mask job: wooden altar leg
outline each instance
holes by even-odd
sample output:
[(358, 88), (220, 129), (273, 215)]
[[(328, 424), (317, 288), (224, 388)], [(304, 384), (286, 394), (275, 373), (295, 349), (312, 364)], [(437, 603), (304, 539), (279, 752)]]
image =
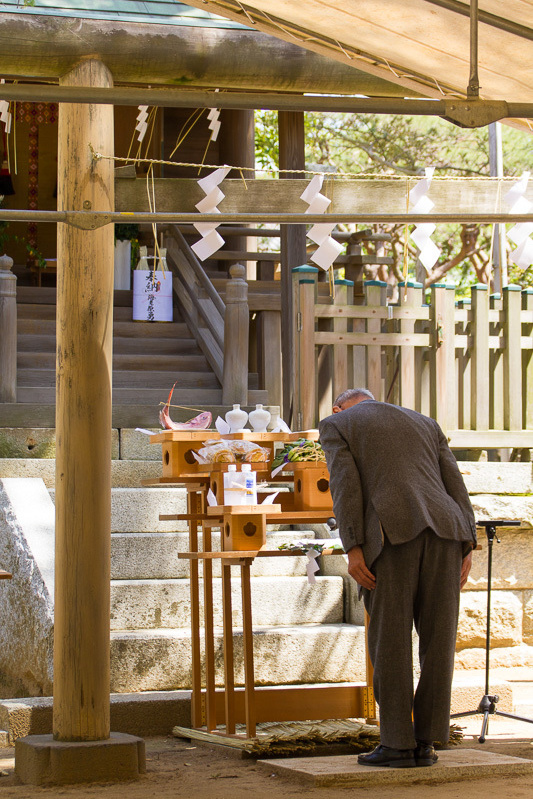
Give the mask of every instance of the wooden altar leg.
[[(203, 566), (204, 596), (204, 620), (205, 642), (205, 666), (206, 688), (206, 728), (208, 732), (216, 729), (215, 681), (214, 623), (213, 618), (213, 563), (212, 559), (205, 559)], [(203, 551), (211, 551), (211, 528), (203, 524)]]
[(223, 599), (223, 639), (224, 661), (225, 687), (225, 720), (226, 734), (230, 735), (235, 733), (235, 707), (234, 684), (234, 663), (233, 640), (232, 615), (231, 586), (231, 566), (223, 564), (222, 569)]
[(241, 566), (242, 607), (243, 617), (243, 640), (245, 684), (245, 712), (246, 732), (247, 738), (256, 737), (256, 725), (254, 673), (253, 637), (252, 620), (250, 569), (250, 559), (246, 559)]
[[(198, 728), (202, 726), (201, 668), (200, 639), (200, 616), (199, 593), (199, 560), (190, 560), (191, 630), (192, 676), (191, 719), (192, 727)], [(200, 512), (201, 496), (196, 490), (188, 490), (187, 495), (187, 513), (192, 515)], [(198, 521), (191, 519), (189, 523), (189, 551), (198, 552)]]
[(373, 689), (373, 666), (369, 655), (368, 646), (368, 632), (369, 616), (365, 609), (365, 650), (366, 672), (366, 685), (367, 685), (365, 706), (367, 710), (367, 716), (365, 720), (367, 724), (378, 724), (376, 713), (376, 706)]

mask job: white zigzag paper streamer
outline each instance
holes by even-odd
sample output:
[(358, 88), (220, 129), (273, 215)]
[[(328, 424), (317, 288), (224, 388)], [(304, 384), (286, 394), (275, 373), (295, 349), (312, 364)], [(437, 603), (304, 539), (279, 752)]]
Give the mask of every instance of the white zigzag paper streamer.
[[(196, 182), (207, 196), (194, 206), (201, 213), (211, 214), (220, 212), (217, 206), (225, 196), (218, 186), (224, 179), (232, 167), (221, 167)], [(224, 240), (217, 231), (217, 224), (210, 222), (199, 222), (193, 224), (203, 238), (191, 246), (200, 261), (210, 257), (224, 244)]]
[[(418, 257), (428, 274), (436, 262), (440, 254), (440, 250), (431, 239), (431, 235), (435, 232), (436, 225), (432, 223), (422, 223), (416, 225), (410, 235), (412, 240), (420, 251)], [(423, 214), (428, 213), (433, 209), (434, 205), (433, 201), (427, 196), (434, 172), (434, 167), (425, 167), (425, 177), (419, 181), (409, 193), (409, 209), (411, 213)]]
[[(516, 247), (510, 254), (510, 260), (520, 268), (524, 269), (530, 266), (533, 262), (533, 241), (530, 237), (533, 232), (533, 222), (516, 223), (507, 234)], [(529, 213), (533, 207), (533, 203), (524, 196), (527, 189), (530, 173), (525, 171), (520, 180), (512, 186), (506, 194), (504, 199), (510, 207), (510, 212), (516, 214), (524, 213)]]
[[(6, 134), (10, 134), (11, 126), (12, 116), (9, 110), (10, 103), (4, 100), (0, 100), (0, 122), (4, 124)], [(0, 82), (1, 84), (5, 84), (5, 79), (1, 79)]]
[(215, 108), (210, 108), (207, 117), (209, 119), (209, 123), (208, 127), (211, 131), (211, 141), (216, 141), (218, 136), (219, 131), (221, 126), (221, 122), (219, 121), (220, 111)]
[[(342, 249), (342, 245), (334, 240), (330, 235), (337, 223), (320, 223), (312, 226), (307, 233), (307, 237), (317, 244), (318, 248), (311, 256), (310, 260), (325, 271), (329, 269)], [(320, 214), (324, 213), (332, 201), (320, 193), (324, 177), (320, 175), (315, 175), (299, 198), (310, 205), (305, 213), (314, 214)]]
[(134, 130), (138, 131), (138, 135), (137, 139), (140, 144), (143, 140), (147, 129), (148, 109), (148, 105), (139, 105), (138, 108), (139, 112), (137, 116), (137, 124)]

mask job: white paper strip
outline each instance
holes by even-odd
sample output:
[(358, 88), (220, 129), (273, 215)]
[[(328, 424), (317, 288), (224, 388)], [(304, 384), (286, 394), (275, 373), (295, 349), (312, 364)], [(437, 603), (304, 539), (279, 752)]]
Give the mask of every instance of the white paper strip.
[(231, 429), (230, 426), (222, 417), (218, 416), (215, 422), (215, 426), (218, 432), (222, 435), (229, 434)]
[[(533, 262), (533, 241), (530, 237), (533, 232), (533, 223), (529, 222), (515, 224), (508, 233), (508, 238), (517, 245), (510, 255), (510, 260), (522, 269), (528, 268)], [(524, 196), (527, 189), (530, 174), (527, 170), (522, 175), (519, 181), (516, 182), (506, 194), (504, 198), (506, 202), (510, 207), (510, 212), (516, 214), (529, 213), (533, 207), (533, 203)]]
[[(417, 247), (419, 251), (418, 258), (428, 273), (428, 275), (440, 256), (440, 250), (430, 238), (437, 227), (432, 223), (422, 223), (415, 226), (410, 236)], [(434, 172), (434, 167), (425, 167), (425, 177), (420, 180), (409, 193), (409, 209), (410, 213), (424, 214), (430, 212), (434, 207), (434, 202), (426, 195), (430, 188), (431, 182)]]
[(148, 110), (148, 105), (139, 105), (138, 108), (137, 123), (135, 129), (139, 133), (137, 138), (139, 142), (142, 142), (146, 133), (147, 128)]
[[(312, 254), (310, 260), (326, 271), (330, 268), (342, 249), (341, 245), (330, 236), (336, 224), (320, 223), (312, 226), (306, 236), (320, 247)], [(306, 213), (313, 214), (324, 214), (332, 201), (320, 193), (323, 182), (323, 175), (315, 175), (301, 195), (300, 198), (309, 205)]]
[(154, 432), (143, 428), (135, 428), (135, 431), (147, 435), (151, 436), (154, 435)]
[[(221, 212), (216, 206), (223, 200), (225, 196), (218, 186), (227, 175), (232, 167), (221, 167), (196, 182), (207, 195), (195, 205), (200, 213), (216, 214)], [(199, 260), (205, 260), (209, 258), (224, 245), (224, 240), (216, 230), (217, 224), (200, 222), (193, 224), (203, 238), (191, 246)]]
[(273, 504), (275, 500), (279, 493), (279, 491), (270, 494), (265, 498), (261, 504), (266, 504), (264, 505)]
[(207, 493), (207, 499), (208, 505), (212, 506), (216, 506), (217, 505), (217, 501), (215, 496), (212, 490), (210, 488)]

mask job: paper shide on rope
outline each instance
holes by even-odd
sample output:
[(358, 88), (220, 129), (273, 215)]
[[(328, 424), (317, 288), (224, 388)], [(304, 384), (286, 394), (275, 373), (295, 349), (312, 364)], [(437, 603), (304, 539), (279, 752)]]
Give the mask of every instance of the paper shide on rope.
[[(310, 260), (325, 271), (330, 268), (342, 249), (342, 245), (335, 241), (331, 236), (332, 231), (336, 227), (336, 223), (320, 223), (312, 225), (306, 236), (318, 246), (317, 250), (310, 256)], [(312, 214), (320, 214), (324, 213), (332, 201), (324, 195), (320, 193), (324, 179), (324, 175), (315, 175), (299, 198), (310, 205), (305, 213)]]
[[(206, 195), (202, 200), (195, 205), (199, 213), (210, 214), (221, 213), (217, 207), (225, 197), (224, 193), (220, 190), (219, 185), (230, 171), (231, 167), (224, 166), (217, 169), (197, 182)], [(217, 224), (210, 222), (198, 222), (193, 225), (202, 236), (201, 240), (192, 245), (192, 249), (200, 260), (205, 260), (209, 258), (224, 245), (224, 240), (217, 231)]]
[[(533, 222), (524, 222), (515, 224), (508, 233), (508, 237), (517, 247), (510, 253), (510, 260), (520, 268), (527, 269), (533, 262), (533, 241), (530, 236), (533, 232)], [(514, 214), (522, 214), (530, 213), (533, 208), (533, 203), (525, 197), (530, 174), (529, 172), (524, 172), (520, 180), (514, 184), (506, 194), (504, 199), (510, 207), (510, 212)]]
[[(436, 225), (432, 223), (422, 223), (416, 225), (410, 235), (411, 238), (419, 250), (418, 258), (429, 275), (440, 255), (440, 250), (430, 238), (436, 229)], [(427, 195), (429, 191), (435, 168), (433, 167), (425, 167), (425, 177), (416, 184), (409, 192), (409, 209), (410, 213), (423, 214), (429, 213), (433, 209), (435, 204)]]

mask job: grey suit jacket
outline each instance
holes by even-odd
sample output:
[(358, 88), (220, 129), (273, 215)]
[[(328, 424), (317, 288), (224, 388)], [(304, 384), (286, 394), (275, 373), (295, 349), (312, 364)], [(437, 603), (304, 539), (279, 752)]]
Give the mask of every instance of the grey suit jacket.
[(346, 551), (356, 545), (362, 545), (366, 563), (369, 567), (382, 550), (383, 530), (393, 545), (410, 541), (428, 528), (441, 537), (470, 543), (475, 547), (476, 537), (475, 518), (465, 485), (455, 459), (437, 422), (414, 411), (374, 400), (366, 400), (354, 406), (324, 419), (319, 425), (320, 441), (325, 452), (330, 476), (330, 487), (340, 536)]

